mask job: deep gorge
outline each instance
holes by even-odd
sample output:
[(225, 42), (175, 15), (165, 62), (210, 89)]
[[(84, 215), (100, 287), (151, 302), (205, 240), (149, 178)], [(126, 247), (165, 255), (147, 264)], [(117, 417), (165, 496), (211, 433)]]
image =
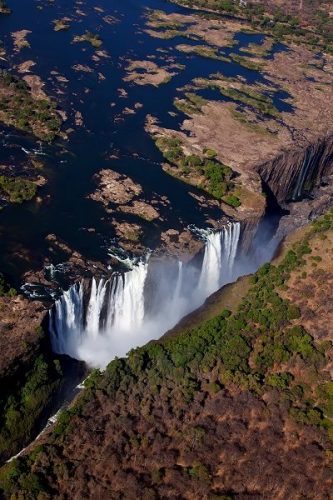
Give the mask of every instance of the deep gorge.
[[(11, 175), (39, 176), (43, 179), (36, 198), (21, 205), (11, 203), (4, 196), (0, 218), (0, 268), (13, 286), (29, 300), (25, 322), (34, 334), (35, 307), (42, 309), (44, 338), (37, 346), (22, 339), (10, 322), (3, 327), (24, 351), (22, 357), (12, 358), (16, 368), (1, 379), (3, 394), (3, 428), (10, 421), (1, 450), (11, 443), (0, 457), (4, 462), (23, 448), (23, 457), (28, 455), (31, 441), (45, 428), (57, 422), (60, 410), (75, 407), (76, 396), (85, 386), (79, 383), (96, 367), (109, 377), (107, 365), (116, 357), (116, 378), (109, 383), (117, 385), (118, 375), (136, 346), (159, 351), (159, 339), (198, 307), (204, 310), (206, 299), (240, 277), (254, 272), (273, 257), (283, 237), (327, 210), (332, 204), (333, 134), (299, 129), (292, 130), (294, 145), (273, 156), (266, 146), (264, 157), (253, 153), (269, 135), (259, 128), (274, 115), (252, 116), (255, 109), (275, 110), (279, 118), (297, 106), (297, 99), (275, 84), (268, 86), (264, 70), (246, 58), (268, 40), (260, 33), (235, 31), (221, 42), (227, 46), (207, 53), (207, 34), (217, 45), (221, 26), (206, 27), (211, 15), (177, 25), (150, 16), (150, 9), (164, 9), (168, 15), (194, 15), (188, 9), (153, 0), (144, 5), (123, 3), (115, 6), (101, 0), (104, 9), (80, 1), (75, 7), (62, 0), (53, 4), (38, 2), (36, 13), (29, 2), (21, 6), (19, 0), (13, 0), (15, 15), (2, 23), (4, 44), (9, 56), (0, 63), (20, 74), (29, 56), (48, 95), (56, 100), (69, 138), (59, 137), (54, 143), (36, 142), (36, 138), (3, 125), (1, 131), (3, 170)], [(196, 79), (208, 81), (219, 71), (223, 85), (239, 85), (247, 94), (242, 103), (231, 103), (237, 131), (243, 125), (247, 139), (259, 129), (250, 158), (261, 157), (269, 160), (249, 164), (249, 189), (259, 203), (234, 207), (208, 195), (205, 190), (167, 174), (161, 166), (165, 159), (146, 129), (147, 117), (155, 117), (168, 133), (182, 133), (190, 145), (185, 146), (184, 158), (205, 156), (218, 162), (236, 137), (219, 140), (225, 123), (213, 121), (213, 107), (224, 112), (231, 102), (215, 88), (204, 92), (192, 85)], [(120, 174), (125, 187), (125, 197), (131, 189), (136, 196), (125, 203), (112, 188), (104, 205), (93, 200), (95, 181), (103, 169)], [(208, 137), (214, 130), (220, 150), (215, 151), (182, 124), (194, 116), (204, 121), (201, 107), (212, 102), (212, 121), (208, 123)], [(143, 67), (158, 67), (146, 76), (156, 78), (155, 70), (167, 73), (161, 84), (139, 85), (127, 69), (136, 58), (139, 62), (139, 81), (144, 75)], [(22, 28), (31, 28), (27, 35), (28, 45), (19, 50), (13, 49), (13, 33), (19, 33)], [(98, 49), (86, 41), (75, 42), (74, 38), (95, 29), (102, 44)], [(285, 44), (274, 41), (263, 62), (288, 51)], [(214, 367), (204, 384), (212, 393), (224, 384), (214, 380), (218, 368)], [(60, 33), (54, 29), (55, 21), (68, 14), (71, 26)], [(252, 140), (230, 156), (246, 163), (246, 150)], [(186, 113), (186, 90), (197, 92), (189, 105), (190, 113)], [(84, 394), (90, 395), (98, 373), (95, 369)], [(237, 413), (241, 413), (242, 396), (236, 403), (233, 424), (237, 428)], [(157, 36), (150, 36), (147, 31), (148, 23), (157, 23)], [(198, 49), (186, 53), (179, 49), (180, 41)], [(45, 357), (36, 370), (43, 383), (34, 377), (35, 358)], [(29, 413), (29, 400), (37, 400), (34, 416)], [(239, 175), (231, 178), (236, 193)], [(245, 112), (246, 102), (250, 105), (250, 122)], [(9, 298), (4, 308), (17, 307)], [(191, 168), (187, 164), (182, 167), (190, 176)], [(246, 355), (249, 346), (239, 341)], [(231, 398), (229, 394), (224, 402), (228, 409)], [(29, 161), (38, 165), (33, 172)], [(255, 377), (249, 381), (257, 389)], [(185, 33), (193, 27), (198, 33)], [(131, 434), (130, 445), (137, 441)], [(183, 102), (183, 111), (175, 103)]]
[(277, 201), (282, 207), (286, 207), (288, 203), (298, 201), (309, 196), (326, 181), (332, 172), (333, 162), (333, 135), (328, 135), (290, 151), (285, 151), (275, 158), (255, 168), (262, 179), (270, 188)]

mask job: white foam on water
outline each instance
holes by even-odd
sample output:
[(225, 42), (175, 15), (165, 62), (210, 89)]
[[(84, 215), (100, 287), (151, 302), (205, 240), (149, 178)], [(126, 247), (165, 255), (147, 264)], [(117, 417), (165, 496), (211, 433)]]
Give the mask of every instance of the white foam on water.
[[(50, 313), (50, 329), (53, 348), (57, 353), (64, 354), (87, 362), (91, 366), (102, 368), (116, 356), (124, 356), (131, 349), (161, 335), (176, 324), (181, 318), (203, 303), (206, 298), (225, 284), (237, 278), (235, 266), (240, 235), (240, 223), (230, 223), (220, 231), (200, 230), (202, 238), (205, 242), (204, 256), (199, 270), (193, 268), (192, 264), (185, 265), (180, 261), (176, 263), (176, 272), (172, 276), (169, 268), (160, 268), (157, 279), (152, 281), (153, 294), (159, 298), (158, 311), (152, 312), (146, 304), (146, 290), (150, 256), (140, 261), (134, 260), (128, 265), (129, 271), (122, 274), (116, 273), (108, 280), (101, 279), (97, 282), (95, 278), (91, 279), (89, 300), (85, 301), (84, 282), (74, 285), (58, 299)], [(122, 262), (129, 260), (121, 257)]]

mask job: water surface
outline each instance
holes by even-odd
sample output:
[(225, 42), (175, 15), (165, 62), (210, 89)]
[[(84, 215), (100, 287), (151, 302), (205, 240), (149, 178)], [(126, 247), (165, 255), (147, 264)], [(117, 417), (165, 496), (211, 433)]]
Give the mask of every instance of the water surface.
[[(13, 15), (1, 17), (0, 21), (3, 43), (9, 55), (8, 63), (1, 62), (3, 67), (10, 67), (30, 59), (37, 63), (32, 72), (39, 75), (45, 83), (46, 92), (55, 97), (69, 116), (64, 128), (75, 128), (67, 142), (58, 141), (52, 145), (43, 145), (41, 158), (46, 162), (45, 174), (49, 183), (39, 192), (45, 201), (41, 204), (34, 202), (4, 208), (0, 216), (0, 267), (17, 285), (21, 282), (23, 273), (31, 269), (41, 269), (46, 259), (56, 264), (63, 257), (52, 252), (44, 238), (52, 232), (75, 250), (92, 259), (106, 260), (109, 243), (115, 237), (115, 232), (102, 207), (86, 197), (95, 189), (91, 177), (102, 168), (111, 168), (128, 175), (143, 185), (148, 198), (156, 194), (169, 198), (170, 204), (163, 222), (145, 225), (145, 244), (153, 247), (161, 228), (184, 227), (188, 224), (204, 225), (208, 214), (220, 218), (219, 212), (209, 214), (205, 208), (200, 208), (190, 193), (196, 190), (164, 173), (161, 167), (162, 156), (143, 128), (148, 113), (158, 118), (162, 126), (177, 129), (185, 117), (180, 113), (171, 117), (174, 96), (182, 96), (181, 88), (196, 77), (206, 77), (219, 71), (229, 76), (241, 75), (248, 83), (264, 81), (264, 77), (233, 62), (229, 63), (181, 53), (174, 48), (179, 43), (197, 43), (180, 36), (170, 40), (155, 39), (144, 33), (147, 8), (161, 9), (167, 12), (188, 13), (185, 9), (161, 0), (147, 0), (144, 4), (130, 0), (69, 3), (63, 0), (52, 3), (34, 0), (11, 0)], [(166, 65), (164, 57), (171, 57), (184, 67), (171, 81), (158, 87), (140, 86), (123, 81), (128, 60), (146, 60), (152, 57), (154, 62)], [(19, 165), (27, 151), (39, 147), (34, 139), (0, 126), (1, 161)], [(73, 37), (87, 30), (99, 34), (103, 40), (101, 50), (105, 50), (110, 57), (92, 61), (95, 50), (88, 44), (72, 43)], [(263, 35), (238, 33), (235, 38), (238, 45), (224, 49), (227, 55), (230, 51), (237, 53), (251, 42), (263, 43)], [(13, 52), (11, 33), (23, 29), (32, 30), (27, 38), (31, 46), (18, 53)], [(53, 21), (65, 16), (73, 18), (69, 31), (53, 31)], [(125, 107), (133, 108), (136, 102), (144, 105), (133, 115), (127, 115), (119, 122), (119, 117)], [(75, 110), (83, 114), (84, 126), (80, 128), (74, 125)], [(77, 64), (87, 65), (93, 69), (93, 73), (77, 72), (72, 67)], [(105, 15), (113, 16), (118, 21), (110, 25), (102, 20)], [(68, 83), (61, 83), (56, 80), (55, 71), (68, 79)], [(283, 108), (285, 95), (276, 98), (275, 104)], [(134, 214), (122, 217), (132, 222), (139, 220)], [(119, 89), (125, 89), (128, 97), (120, 97)], [(87, 15), (81, 16), (75, 12), (76, 7)], [(97, 12), (93, 7), (101, 7), (105, 12)], [(215, 92), (213, 99), (224, 99)], [(102, 73), (105, 79), (101, 80), (97, 73)], [(109, 159), (114, 154), (118, 159)]]

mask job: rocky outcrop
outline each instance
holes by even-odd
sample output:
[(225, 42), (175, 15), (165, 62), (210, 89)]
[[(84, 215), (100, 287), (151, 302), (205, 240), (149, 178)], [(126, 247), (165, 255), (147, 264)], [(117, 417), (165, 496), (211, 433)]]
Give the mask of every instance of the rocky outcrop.
[(0, 297), (1, 314), (0, 325), (0, 380), (3, 381), (8, 377), (12, 377), (19, 366), (25, 365), (31, 358), (36, 356), (40, 339), (37, 333), (47, 312), (42, 303), (36, 301), (32, 302), (25, 299), (21, 296), (15, 297)]
[(134, 215), (145, 221), (150, 222), (154, 220), (160, 219), (160, 212), (161, 208), (169, 206), (170, 202), (166, 197), (155, 194), (151, 196), (144, 192), (143, 187), (128, 176), (121, 174), (110, 169), (104, 169), (97, 173), (93, 179), (97, 186), (96, 190), (87, 197), (104, 205), (108, 214), (119, 212)]
[(313, 200), (306, 199), (296, 203), (291, 203), (288, 207), (288, 214), (282, 217), (279, 222), (275, 235), (277, 239), (283, 238), (298, 228), (305, 226), (310, 221), (323, 214), (332, 206), (333, 194), (333, 186), (327, 185), (329, 186), (324, 186), (319, 189), (313, 191)]
[(315, 188), (326, 182), (333, 169), (333, 134), (330, 134), (304, 147), (300, 147), (294, 150), (286, 151), (277, 156), (273, 159), (259, 165), (256, 169), (264, 183), (268, 186), (278, 202), (281, 206), (285, 206), (290, 202), (299, 200), (311, 194)]
[(169, 229), (161, 233), (161, 240), (160, 247), (156, 253), (162, 256), (168, 254), (181, 260), (185, 262), (190, 260), (193, 256), (201, 252), (203, 248), (204, 244), (202, 240), (198, 239), (191, 231), (187, 230), (180, 231), (173, 229)]
[(94, 175), (93, 179), (98, 186), (95, 192), (88, 196), (95, 201), (102, 203), (107, 207), (111, 202), (117, 204), (125, 204), (130, 202), (134, 198), (142, 193), (142, 187), (134, 182), (133, 180), (126, 176), (110, 169), (105, 169)]

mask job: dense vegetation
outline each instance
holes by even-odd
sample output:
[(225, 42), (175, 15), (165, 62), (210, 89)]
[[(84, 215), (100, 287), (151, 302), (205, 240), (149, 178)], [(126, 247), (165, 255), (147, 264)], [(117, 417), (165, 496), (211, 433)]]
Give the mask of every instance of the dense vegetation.
[[(314, 237), (326, 238), (325, 231), (333, 231), (333, 211), (315, 222), (305, 237), (294, 245), (277, 265), (265, 264), (252, 278), (252, 286), (235, 314), (225, 309), (215, 318), (178, 336), (165, 339), (131, 351), (126, 359), (114, 359), (103, 374), (95, 370), (86, 382), (86, 390), (71, 408), (63, 412), (48, 444), (37, 448), (27, 456), (11, 463), (1, 470), (0, 486), (8, 497), (13, 491), (31, 499), (43, 490), (49, 499), (53, 492), (46, 480), (68, 478), (71, 464), (64, 464), (60, 449), (76, 435), (78, 426), (89, 417), (86, 409), (95, 401), (109, 401), (114, 425), (119, 427), (119, 436), (116, 432), (111, 439), (121, 441), (124, 458), (140, 450), (140, 454), (155, 443), (161, 443), (162, 437), (157, 429), (151, 442), (151, 430), (145, 435), (133, 430), (134, 415), (143, 415), (150, 427), (157, 424), (154, 418), (150, 419), (153, 409), (160, 415), (164, 406), (182, 427), (181, 435), (178, 430), (172, 439), (185, 445), (188, 457), (198, 456), (198, 452), (211, 435), (204, 427), (191, 424), (189, 412), (193, 405), (199, 412), (206, 400), (217, 395), (242, 393), (251, 394), (242, 402), (264, 399), (266, 403), (267, 420), (275, 405), (301, 427), (308, 426), (322, 433), (321, 445), (327, 457), (333, 456), (333, 384), (326, 371), (331, 342), (317, 340), (302, 327), (299, 308), (283, 297), (292, 274), (301, 271), (307, 259), (319, 260), (313, 253), (311, 243)], [(215, 463), (201, 461), (197, 459), (191, 466), (184, 465), (184, 470), (176, 477), (185, 484), (191, 479), (198, 494), (208, 491)], [(167, 470), (153, 469), (149, 478), (141, 477), (141, 481), (147, 481), (155, 488), (159, 488)], [(120, 469), (122, 460), (119, 456), (112, 465)], [(134, 481), (131, 471), (127, 470), (125, 475), (128, 481)], [(174, 462), (171, 454), (166, 460), (171, 468)], [(151, 489), (149, 498), (155, 498)]]
[(37, 188), (36, 184), (29, 180), (19, 177), (17, 178), (0, 175), (0, 190), (2, 190), (9, 202), (14, 203), (21, 203), (25, 201), (31, 200), (36, 194)]
[(0, 70), (0, 120), (6, 124), (27, 132), (32, 133), (41, 139), (47, 141), (51, 141), (60, 133), (61, 119), (57, 112), (55, 103), (47, 99), (35, 98), (32, 95), (26, 82), (12, 75), (5, 70)]
[[(17, 450), (29, 441), (30, 437), (37, 427), (40, 419), (45, 408), (50, 401), (53, 393), (59, 384), (61, 379), (62, 373), (61, 366), (58, 360), (49, 360), (44, 354), (40, 353), (31, 367), (18, 373), (15, 380), (11, 379), (9, 384), (6, 380), (1, 380), (1, 386), (0, 406), (1, 410), (0, 427), (0, 460), (6, 459), (17, 452)], [(40, 328), (36, 333), (41, 336), (44, 334)]]
[(199, 188), (203, 189), (215, 198), (224, 201), (234, 207), (240, 206), (241, 202), (234, 192), (235, 185), (233, 181), (235, 174), (230, 167), (224, 165), (216, 159), (217, 155), (215, 151), (208, 149), (204, 150), (204, 158), (194, 154), (188, 155), (184, 154), (180, 139), (173, 137), (168, 137), (164, 136), (156, 138), (156, 144), (167, 160), (179, 169), (179, 177), (187, 179)]

